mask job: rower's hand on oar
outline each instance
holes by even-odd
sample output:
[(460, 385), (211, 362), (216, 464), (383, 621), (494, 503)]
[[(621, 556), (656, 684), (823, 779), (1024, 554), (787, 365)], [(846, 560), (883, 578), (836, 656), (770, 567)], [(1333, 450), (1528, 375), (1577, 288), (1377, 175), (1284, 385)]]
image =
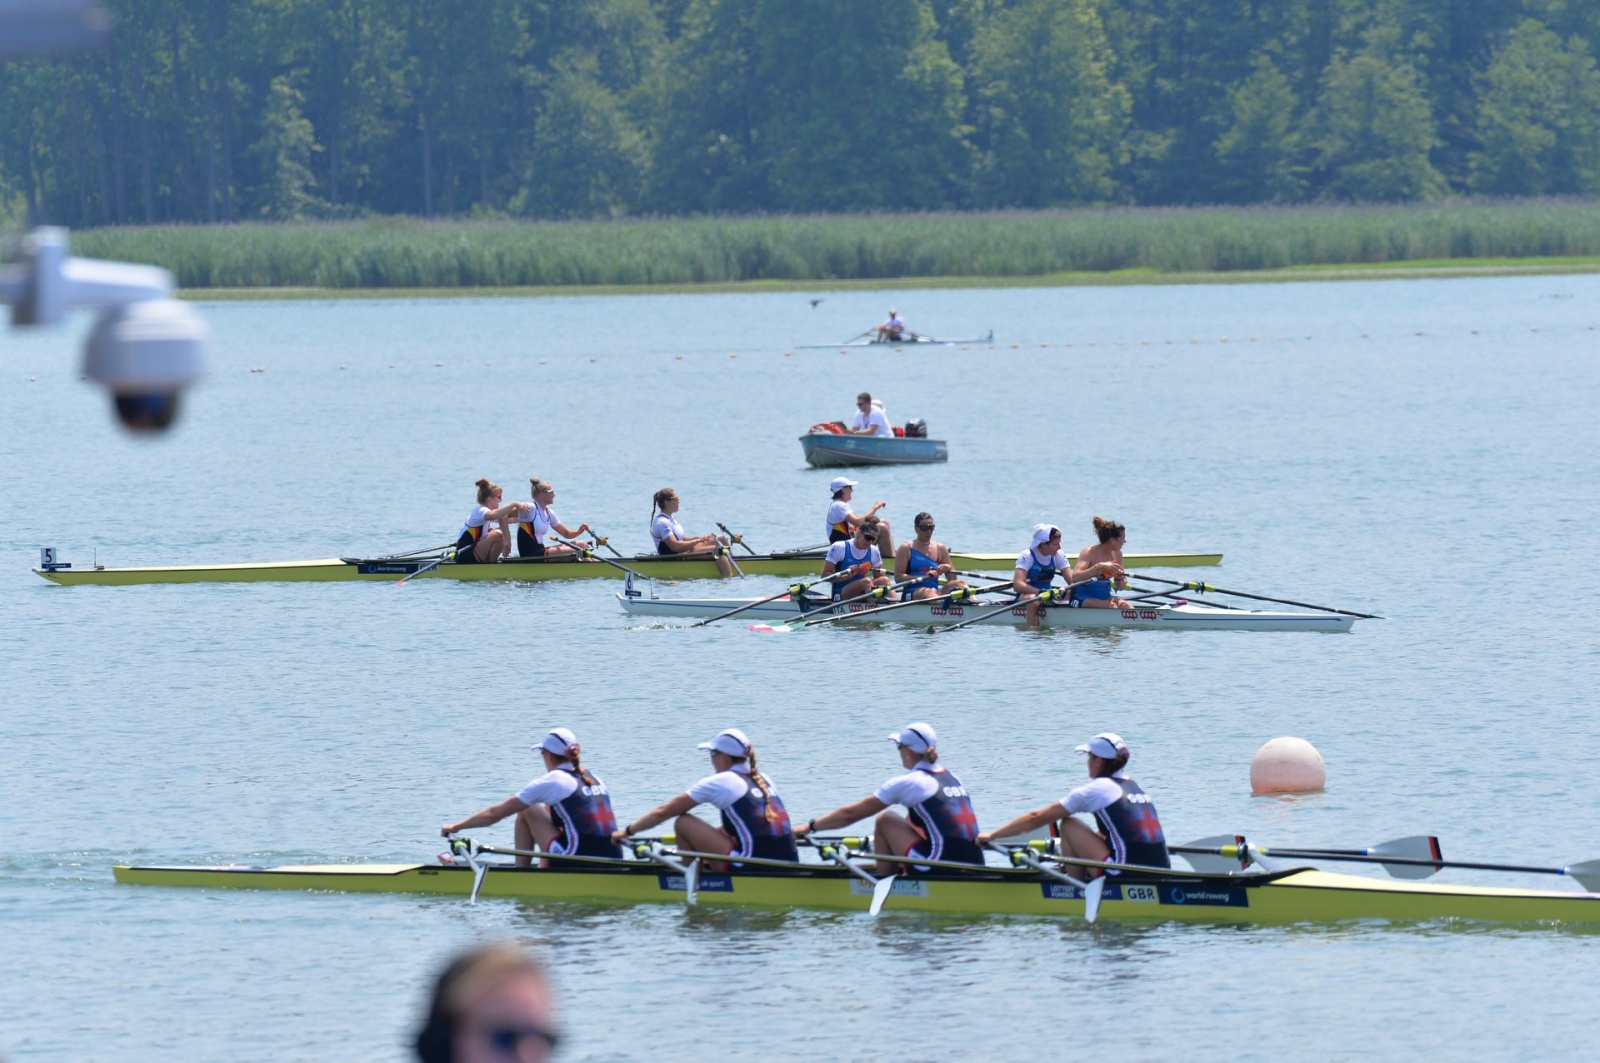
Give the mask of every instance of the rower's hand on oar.
[(988, 831), (986, 832), (980, 832), (976, 839), (976, 844), (981, 848), (988, 848), (994, 840), (994, 831)]

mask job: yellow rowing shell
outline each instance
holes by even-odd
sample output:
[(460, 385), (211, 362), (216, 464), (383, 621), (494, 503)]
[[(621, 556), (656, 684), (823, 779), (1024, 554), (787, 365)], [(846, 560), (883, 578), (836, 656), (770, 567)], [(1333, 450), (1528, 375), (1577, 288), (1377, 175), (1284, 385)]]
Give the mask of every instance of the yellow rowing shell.
[[(314, 560), (241, 564), (33, 569), (42, 578), (61, 585), (132, 585), (160, 583), (392, 581), (416, 574), (432, 560), (331, 558)], [(489, 564), (457, 564), (447, 561), (415, 577), (422, 579), (542, 581), (587, 578), (624, 578), (624, 571), (603, 561), (565, 556), (507, 560)], [(709, 555), (688, 558), (647, 555), (619, 559), (618, 563), (651, 579), (719, 579), (719, 572)], [(745, 574), (793, 577), (818, 575), (822, 562), (821, 552), (732, 557)], [(1124, 558), (1129, 569), (1213, 566), (1221, 564), (1222, 553), (1129, 553)], [(952, 564), (959, 570), (1011, 572), (1017, 555), (1004, 553), (952, 553)]]
[[(1600, 923), (1600, 894), (1405, 882), (1310, 870), (1251, 875), (1127, 875), (1107, 884), (1099, 913), (1104, 920), (1269, 924), (1377, 919), (1408, 922), (1453, 919), (1517, 923)], [(218, 888), (270, 889), (470, 896), (474, 874), (469, 867), (410, 864), (338, 864), (262, 867), (114, 867), (115, 881), (126, 884)], [(1084, 916), (1083, 895), (1077, 887), (1032, 873), (993, 868), (985, 872), (904, 877), (896, 879), (884, 910), (969, 915)], [(598, 869), (492, 867), (485, 876), (480, 897), (612, 903), (683, 903), (683, 876), (651, 865)], [(697, 904), (712, 906), (866, 911), (872, 901), (872, 887), (838, 869), (809, 867), (801, 873), (753, 871), (699, 876)]]

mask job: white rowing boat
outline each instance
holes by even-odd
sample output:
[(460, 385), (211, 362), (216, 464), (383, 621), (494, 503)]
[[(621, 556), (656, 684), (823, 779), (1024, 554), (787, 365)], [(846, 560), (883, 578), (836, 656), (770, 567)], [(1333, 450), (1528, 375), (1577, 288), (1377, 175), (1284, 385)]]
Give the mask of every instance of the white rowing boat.
[(984, 337), (957, 339), (944, 339), (912, 333), (908, 333), (904, 338), (896, 340), (858, 339), (835, 344), (816, 344), (798, 345), (796, 349), (836, 349), (841, 350), (853, 348), (880, 347), (898, 348), (908, 346), (954, 346), (992, 344), (994, 340), (993, 329)]

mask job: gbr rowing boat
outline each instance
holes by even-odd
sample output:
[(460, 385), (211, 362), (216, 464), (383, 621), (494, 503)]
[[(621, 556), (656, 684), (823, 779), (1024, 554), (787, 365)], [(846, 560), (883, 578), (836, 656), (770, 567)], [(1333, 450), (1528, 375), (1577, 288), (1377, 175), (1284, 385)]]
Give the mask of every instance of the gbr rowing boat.
[[(298, 561), (239, 564), (75, 568), (51, 563), (32, 570), (40, 577), (60, 585), (127, 585), (169, 583), (392, 581), (411, 576), (422, 579), (536, 581), (587, 578), (623, 578), (624, 571), (601, 560), (579, 558), (569, 554), (534, 558), (511, 558), (488, 564), (435, 563), (437, 553), (366, 559), (353, 557)], [(651, 579), (678, 580), (720, 578), (711, 554), (678, 556), (644, 555), (620, 558), (617, 562)], [(749, 556), (732, 555), (745, 574), (791, 577), (817, 574), (823, 562), (822, 552), (799, 551)], [(1131, 567), (1188, 567), (1220, 565), (1221, 553), (1128, 553), (1125, 562)], [(951, 562), (960, 570), (1005, 572), (1013, 569), (1015, 553), (954, 553)]]
[[(1126, 874), (1105, 885), (1098, 915), (1102, 919), (1247, 924), (1279, 924), (1377, 919), (1409, 922), (1448, 919), (1525, 923), (1547, 922), (1600, 923), (1600, 893), (1403, 882), (1307, 869), (1233, 874)], [(118, 883), (140, 885), (472, 896), (475, 876), (472, 867), (417, 864), (333, 864), (278, 866), (117, 866), (113, 872)], [(931, 872), (894, 879), (884, 909), (973, 916), (1006, 915), (1083, 918), (1087, 909), (1082, 889), (1035, 871), (992, 867), (970, 872)], [(592, 860), (545, 869), (490, 864), (477, 895), (492, 898), (613, 903), (681, 903), (686, 897), (685, 876), (656, 864), (632, 860)], [(697, 876), (696, 903), (715, 907), (801, 908), (868, 912), (873, 902), (873, 886), (839, 867), (804, 863), (795, 871), (755, 869)]]

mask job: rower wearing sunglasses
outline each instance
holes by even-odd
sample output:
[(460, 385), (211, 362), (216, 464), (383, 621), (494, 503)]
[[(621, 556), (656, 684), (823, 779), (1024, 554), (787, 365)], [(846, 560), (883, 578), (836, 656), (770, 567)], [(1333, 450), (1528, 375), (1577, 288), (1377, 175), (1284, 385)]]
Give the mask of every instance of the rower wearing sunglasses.
[(920, 512), (914, 519), (915, 539), (901, 544), (895, 554), (894, 584), (906, 584), (920, 575), (926, 578), (902, 587), (902, 601), (938, 597), (968, 586), (963, 580), (953, 579), (941, 586), (939, 577), (952, 575), (954, 570), (950, 560), (950, 551), (945, 545), (932, 539), (935, 523), (930, 513)]
[(1040, 595), (1049, 590), (1057, 576), (1061, 576), (1069, 588), (1078, 581), (1102, 577), (1119, 578), (1123, 576), (1121, 564), (1105, 561), (1075, 569), (1068, 557), (1061, 551), (1062, 533), (1059, 527), (1041, 523), (1034, 527), (1029, 548), (1019, 555), (1014, 569), (1013, 590), (1021, 598), (1027, 600), (1027, 623), (1030, 628), (1039, 625)]
[(823, 578), (838, 572), (866, 566), (865, 574), (853, 577), (844, 577), (832, 582), (832, 598), (836, 602), (866, 595), (876, 587), (889, 586), (890, 580), (883, 572), (882, 557), (877, 545), (880, 525), (876, 517), (869, 516), (856, 526), (851, 539), (834, 543), (828, 548), (821, 571)]
[[(918, 721), (887, 737), (896, 744), (905, 773), (887, 780), (874, 794), (815, 818), (795, 829), (796, 838), (804, 838), (815, 831), (844, 828), (875, 812), (873, 847), (878, 854), (983, 865), (984, 861), (976, 815), (966, 789), (954, 774), (938, 763), (937, 735), (930, 724)], [(877, 874), (904, 872), (904, 865), (879, 864)], [(887, 809), (896, 804), (906, 807), (907, 817)], [(912, 865), (925, 872), (927, 866)]]

